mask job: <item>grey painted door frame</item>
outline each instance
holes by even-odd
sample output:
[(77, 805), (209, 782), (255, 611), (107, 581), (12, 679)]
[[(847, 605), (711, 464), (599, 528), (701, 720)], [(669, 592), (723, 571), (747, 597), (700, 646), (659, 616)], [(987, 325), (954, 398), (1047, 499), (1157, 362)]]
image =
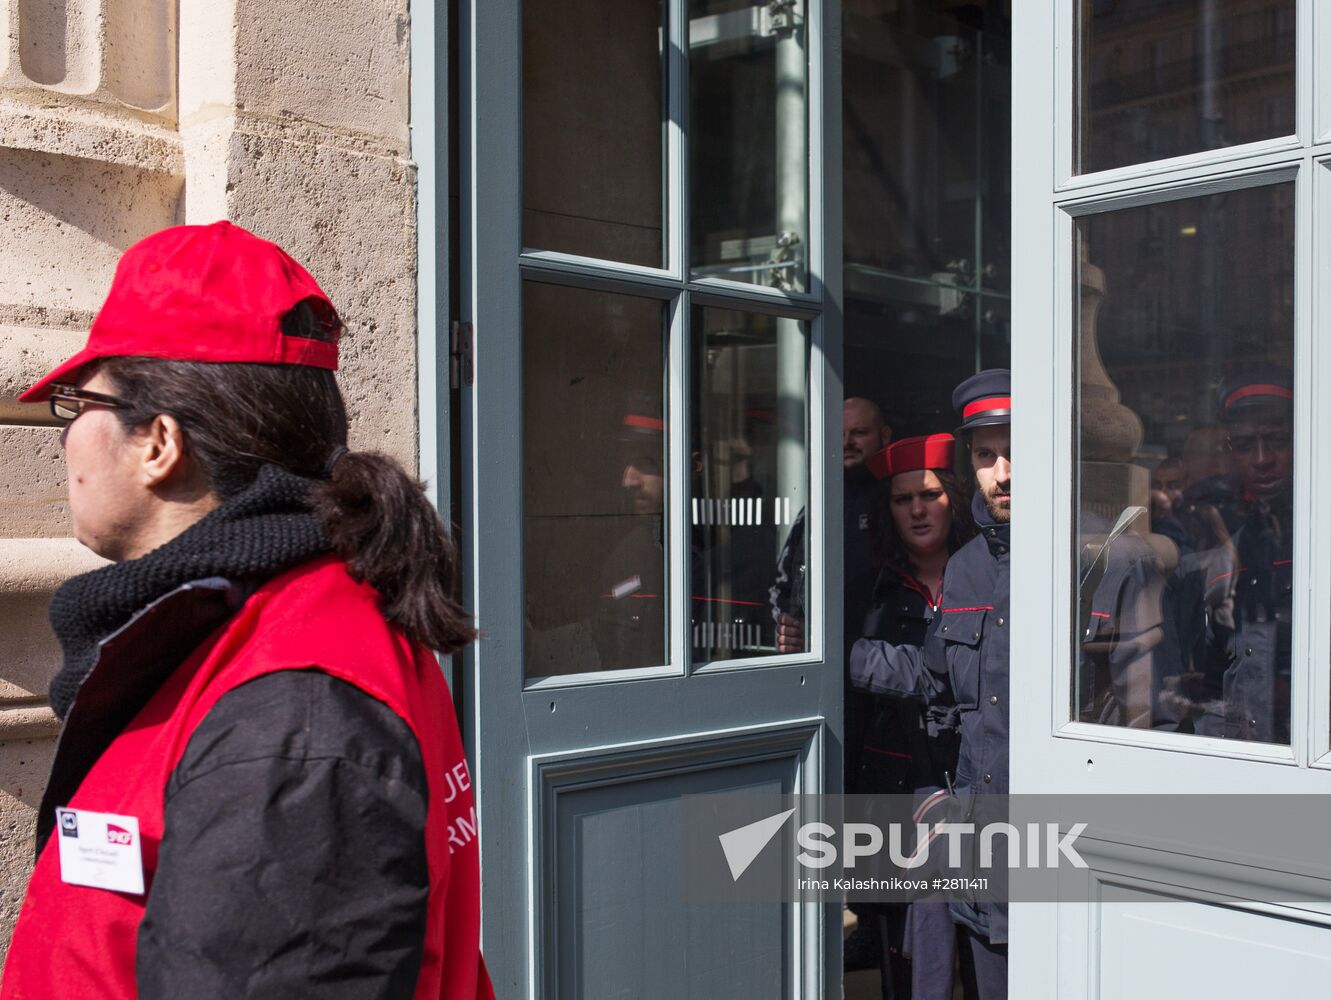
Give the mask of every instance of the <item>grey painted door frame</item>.
[[(447, 205), (446, 92), (440, 81), (447, 49), (445, 5), (413, 11), (413, 116), (422, 187), (422, 298), (421, 361), (422, 467), (442, 478), (448, 470), (446, 420), (460, 421), (462, 445), (455, 467), (460, 475), (466, 599), (484, 636), (465, 656), (460, 700), (478, 794), (483, 882), (483, 946), (500, 997), (559, 996), (553, 940), (550, 859), (561, 790), (586, 786), (591, 774), (617, 773), (626, 785), (667, 775), (688, 776), (778, 758), (791, 762), (791, 791), (822, 792), (841, 788), (842, 624), (838, 609), (842, 564), (840, 429), (841, 377), (840, 13), (838, 0), (809, 0), (809, 213), (811, 294), (798, 295), (687, 275), (686, 98), (687, 8), (677, 0), (670, 5), (670, 117), (667, 165), (669, 262), (658, 270), (524, 251), (521, 241), (521, 3), (517, 0), (465, 0), (459, 10), (460, 149), (461, 315), (475, 330), (475, 383), (462, 388), (459, 412), (447, 413), (446, 248)], [(524, 678), (522, 585), (521, 286), (525, 277), (672, 301), (668, 355), (670, 424), (683, 427), (688, 401), (687, 320), (694, 305), (734, 306), (806, 320), (810, 325), (810, 653), (697, 666), (688, 662), (687, 597), (683, 581), (671, 586), (672, 662), (663, 668), (530, 681)], [(793, 996), (839, 996), (841, 923), (838, 908), (791, 905), (793, 932), (788, 943)], [(677, 476), (667, 485), (673, 538), (687, 539), (686, 482)], [(670, 442), (669, 467), (688, 469), (687, 440), (680, 433)], [(678, 541), (670, 555), (670, 579), (684, 581), (688, 556)]]

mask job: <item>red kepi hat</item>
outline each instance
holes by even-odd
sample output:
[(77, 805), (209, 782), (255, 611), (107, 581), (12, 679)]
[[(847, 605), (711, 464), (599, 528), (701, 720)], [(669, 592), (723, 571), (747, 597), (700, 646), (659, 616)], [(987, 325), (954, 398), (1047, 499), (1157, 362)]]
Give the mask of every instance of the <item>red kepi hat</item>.
[(925, 469), (950, 470), (953, 466), (955, 439), (949, 432), (906, 438), (892, 443), (866, 460), (865, 464), (878, 480), (887, 479), (897, 474)]
[(279, 247), (223, 220), (207, 226), (174, 226), (147, 237), (127, 249), (117, 266), (108, 296), (92, 325), (84, 349), (53, 370), (18, 398), (25, 403), (48, 399), (52, 383), (72, 380), (85, 365), (104, 357), (131, 356), (194, 361), (293, 364), (336, 370), (338, 362), (337, 343), (282, 334), (282, 318), (301, 301), (316, 300), (335, 318), (331, 302), (309, 273)]

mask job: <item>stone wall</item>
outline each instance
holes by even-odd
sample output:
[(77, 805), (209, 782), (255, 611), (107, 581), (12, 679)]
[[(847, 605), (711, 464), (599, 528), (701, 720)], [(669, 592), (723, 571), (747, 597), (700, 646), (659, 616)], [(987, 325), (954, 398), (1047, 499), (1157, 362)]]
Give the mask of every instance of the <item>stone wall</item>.
[(0, 0), (0, 477), (0, 949), (6, 944), (30, 867), (33, 823), (58, 728), (44, 697), (59, 651), (44, 616), (51, 592), (70, 575), (97, 566), (98, 560), (70, 538), (58, 431), (43, 408), (18, 405), (14, 397), (44, 371), (78, 349), (109, 284), (116, 260), (128, 244), (164, 226), (227, 218), (281, 244), (306, 265), (334, 300), (348, 326), (341, 377), (353, 421), (353, 447), (380, 449), (415, 465), (415, 180), (408, 148), (408, 25), (406, 0), (30, 0)]

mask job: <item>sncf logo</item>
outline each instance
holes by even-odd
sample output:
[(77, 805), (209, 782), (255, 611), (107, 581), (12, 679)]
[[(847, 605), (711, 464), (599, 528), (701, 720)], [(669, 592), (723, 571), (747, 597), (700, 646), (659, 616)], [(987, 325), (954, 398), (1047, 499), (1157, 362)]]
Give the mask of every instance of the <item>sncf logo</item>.
[(134, 837), (130, 831), (111, 823), (107, 823), (107, 839), (109, 843), (124, 846), (131, 846)]

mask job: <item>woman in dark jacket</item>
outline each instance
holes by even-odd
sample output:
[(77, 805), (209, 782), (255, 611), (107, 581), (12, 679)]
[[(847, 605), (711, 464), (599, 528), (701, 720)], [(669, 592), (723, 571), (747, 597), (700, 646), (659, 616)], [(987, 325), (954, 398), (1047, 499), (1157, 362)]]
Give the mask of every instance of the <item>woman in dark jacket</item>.
[[(888, 486), (880, 495), (873, 523), (875, 548), (880, 567), (862, 635), (899, 645), (921, 645), (940, 601), (943, 571), (950, 556), (975, 534), (969, 499), (953, 469), (954, 436), (944, 433), (899, 440), (866, 463)], [(927, 704), (876, 695), (861, 754), (858, 790), (866, 794), (908, 794), (948, 786), (955, 771), (959, 746), (958, 711), (946, 696)], [(910, 906), (888, 904), (880, 910), (885, 995), (922, 1000), (951, 995), (955, 932), (943, 903), (921, 902)]]
[(204, 997), (492, 998), (479, 947), (479, 879), (476, 813), (455, 715), (434, 651), (459, 650), (475, 634), (453, 598), (456, 552), (419, 484), (385, 455), (348, 451), (346, 411), (334, 376), (342, 323), (315, 280), (281, 249), (227, 223), (169, 228), (134, 245), (124, 255), (85, 348), (23, 395), (24, 402), (45, 401), (60, 421), (75, 536), (113, 564), (68, 581), (52, 600), (51, 619), (65, 656), (49, 693), (63, 729), (38, 819), (36, 863), (6, 962), (1, 997)]
[[(873, 459), (871, 469), (887, 482), (874, 514), (873, 537), (880, 569), (874, 587), (872, 602), (861, 635), (899, 645), (921, 645), (939, 602), (943, 571), (951, 554), (975, 534), (968, 496), (952, 469), (954, 440), (951, 434), (937, 434), (896, 441)], [(909, 794), (922, 787), (944, 787), (956, 765), (955, 711), (945, 700), (924, 706), (898, 699), (878, 697), (863, 752), (859, 788), (865, 792)]]

